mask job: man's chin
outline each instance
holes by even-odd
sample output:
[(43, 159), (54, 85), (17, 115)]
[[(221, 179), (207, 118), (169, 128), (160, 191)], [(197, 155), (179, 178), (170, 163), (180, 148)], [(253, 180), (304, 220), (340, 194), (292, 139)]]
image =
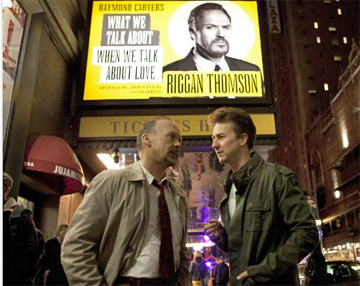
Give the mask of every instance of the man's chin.
[(220, 157), (220, 159), (218, 156), (219, 163), (224, 164), (226, 164), (226, 159), (224, 157)]
[(227, 47), (217, 47), (212, 50), (212, 55), (217, 57), (221, 57), (227, 54), (229, 50)]
[(166, 159), (165, 162), (166, 163), (168, 167), (172, 167), (176, 165), (178, 160), (176, 159), (177, 160)]

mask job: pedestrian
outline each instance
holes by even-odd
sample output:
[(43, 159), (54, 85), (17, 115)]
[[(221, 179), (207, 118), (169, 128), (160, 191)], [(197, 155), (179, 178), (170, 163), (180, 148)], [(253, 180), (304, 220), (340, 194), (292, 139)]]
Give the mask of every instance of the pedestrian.
[(3, 286), (12, 285), (32, 285), (31, 279), (35, 268), (38, 255), (37, 235), (31, 212), (27, 209), (18, 204), (16, 200), (11, 196), (9, 196), (13, 185), (13, 180), (11, 176), (5, 172), (3, 172), (3, 247)]
[(327, 275), (325, 259), (324, 255), (322, 253), (320, 243), (315, 248), (310, 254), (307, 260), (305, 271), (305, 277), (306, 275), (305, 284), (303, 284), (307, 286), (320, 285), (326, 285), (330, 283), (329, 279)]
[(61, 246), (68, 228), (68, 224), (60, 224), (57, 228), (55, 233), (55, 237), (48, 240), (45, 244), (45, 265), (44, 278), (43, 276), (44, 285), (48, 286), (49, 285), (65, 286), (69, 284), (62, 265), (61, 262)]
[(255, 152), (251, 152), (254, 146), (256, 135), (256, 128), (249, 114), (242, 109), (230, 107), (221, 107), (209, 115), (209, 123), (214, 124), (212, 139), (212, 145), (219, 159), (220, 163), (229, 165), (231, 169), (224, 180), (223, 185), (225, 192), (220, 205), (221, 221), (212, 220), (204, 227), (204, 231), (216, 245), (229, 254), (230, 270), (230, 285), (299, 285), (297, 265), (316, 245), (318, 241), (318, 234), (314, 218), (310, 212), (306, 198), (299, 186), (296, 176), (291, 170), (283, 166), (266, 162)]
[(187, 238), (187, 222), (188, 210), (186, 202), (186, 195), (181, 189), (166, 173), (167, 168), (175, 166), (178, 160), (182, 141), (179, 129), (169, 117), (156, 117), (144, 123), (137, 137), (137, 144), (140, 160), (123, 169), (103, 171), (93, 179), (86, 192), (83, 200), (79, 206), (71, 222), (62, 247), (62, 263), (70, 285), (82, 286), (107, 285), (190, 285), (189, 274), (189, 252), (186, 246)]
[(229, 269), (228, 265), (224, 263), (224, 261), (222, 257), (220, 257), (219, 261), (214, 267), (212, 271), (213, 286), (226, 286), (229, 280)]
[(205, 286), (206, 276), (207, 269), (205, 267), (202, 255), (200, 251), (195, 251), (194, 255), (193, 260), (190, 265), (190, 271), (189, 269), (192, 285), (193, 286)]

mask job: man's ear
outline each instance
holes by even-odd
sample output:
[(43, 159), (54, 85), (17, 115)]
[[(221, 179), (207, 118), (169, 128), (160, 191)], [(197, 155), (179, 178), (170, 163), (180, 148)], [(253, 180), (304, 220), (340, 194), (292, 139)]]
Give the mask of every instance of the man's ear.
[(243, 146), (247, 144), (249, 138), (248, 134), (244, 133), (240, 135), (240, 145)]
[(190, 38), (193, 40), (197, 39), (196, 38), (195, 32), (196, 30), (195, 23), (195, 19), (196, 18), (192, 17), (190, 19), (191, 22), (189, 26)]
[(148, 133), (144, 133), (142, 136), (142, 140), (146, 146), (151, 146), (151, 141), (150, 137)]
[(196, 38), (195, 32), (192, 30), (188, 31), (190, 32), (190, 37), (192, 41), (193, 39), (193, 42)]

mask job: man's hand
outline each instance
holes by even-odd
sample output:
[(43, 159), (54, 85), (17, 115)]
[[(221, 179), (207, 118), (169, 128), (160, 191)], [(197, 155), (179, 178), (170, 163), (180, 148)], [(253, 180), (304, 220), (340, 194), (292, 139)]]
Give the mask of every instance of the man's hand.
[(222, 228), (222, 226), (219, 221), (215, 220), (211, 220), (207, 223), (197, 223), (196, 225), (204, 227), (204, 231), (206, 235), (208, 235), (211, 240), (215, 242), (220, 239)]
[(238, 277), (237, 275), (237, 280), (241, 280), (245, 278), (249, 277), (248, 273), (249, 272), (246, 271), (242, 272)]

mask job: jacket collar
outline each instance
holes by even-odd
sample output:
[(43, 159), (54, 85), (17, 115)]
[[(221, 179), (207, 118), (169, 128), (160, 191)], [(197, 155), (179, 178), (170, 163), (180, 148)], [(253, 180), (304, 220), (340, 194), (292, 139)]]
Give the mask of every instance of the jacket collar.
[(168, 180), (170, 188), (174, 193), (175, 190), (176, 195), (178, 195), (182, 197), (186, 198), (186, 194), (185, 193), (175, 182), (170, 179)]
[(13, 197), (9, 197), (5, 199), (4, 204), (3, 211), (9, 211), (17, 205), (18, 205), (18, 204), (14, 198)]
[(263, 165), (264, 161), (256, 152), (252, 152), (250, 158), (246, 164), (234, 173), (231, 169), (228, 173), (220, 184), (221, 184), (225, 191), (224, 197), (223, 199), (227, 198), (230, 190), (233, 183), (235, 183), (237, 190), (241, 192), (245, 190), (251, 179), (255, 177), (259, 170), (262, 165)]
[(137, 181), (146, 180), (146, 177), (142, 170), (140, 163), (140, 161), (138, 161), (126, 167), (127, 177), (129, 181)]
[(183, 60), (179, 62), (179, 70), (192, 70), (196, 71), (197, 70), (194, 59), (193, 58), (193, 52), (194, 48), (192, 48), (188, 54)]
[[(197, 71), (197, 68), (194, 59), (193, 60), (194, 46), (187, 55), (187, 56), (180, 61), (178, 69), (181, 70), (190, 70)], [(235, 70), (238, 68), (232, 64), (232, 62), (229, 57), (225, 56), (224, 58), (230, 70)]]

